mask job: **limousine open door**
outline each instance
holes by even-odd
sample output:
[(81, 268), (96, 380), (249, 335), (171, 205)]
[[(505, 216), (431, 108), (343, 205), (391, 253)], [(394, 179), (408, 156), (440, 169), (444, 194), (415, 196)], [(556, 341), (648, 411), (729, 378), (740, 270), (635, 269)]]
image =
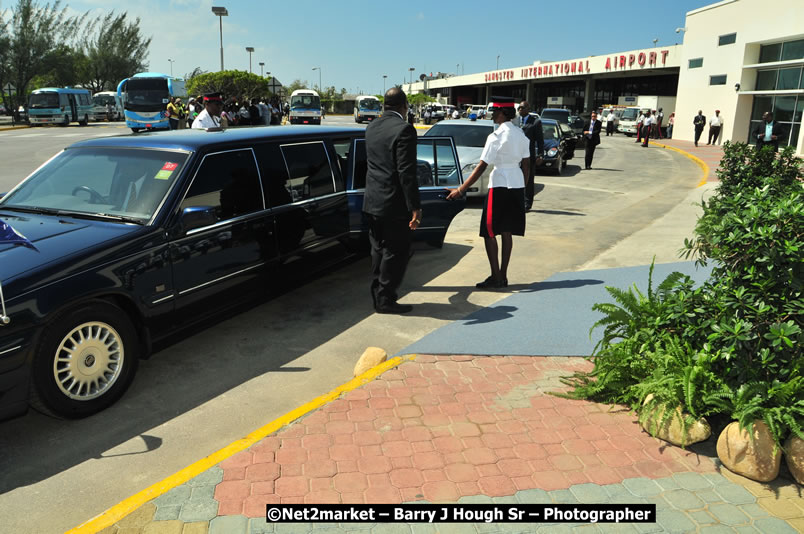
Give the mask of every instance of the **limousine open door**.
[[(447, 200), (447, 188), (457, 188), (463, 181), (457, 152), (451, 137), (418, 137), (417, 142), (417, 172), (422, 210), (422, 223), (414, 233), (414, 241), (424, 242), (441, 248), (446, 233), (453, 218), (464, 209), (466, 200), (462, 198), (455, 200)], [(347, 192), (351, 216), (350, 223), (350, 232), (353, 237), (368, 235), (368, 226), (362, 213), (367, 167), (365, 143), (364, 139), (355, 139), (351, 157), (350, 174)]]

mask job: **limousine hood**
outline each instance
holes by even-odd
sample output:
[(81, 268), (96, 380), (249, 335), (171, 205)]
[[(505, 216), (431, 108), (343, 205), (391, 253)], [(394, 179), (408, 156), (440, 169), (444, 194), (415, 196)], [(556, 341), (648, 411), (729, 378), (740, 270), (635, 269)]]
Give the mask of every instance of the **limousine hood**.
[(41, 268), (55, 262), (69, 258), (78, 252), (96, 248), (111, 240), (136, 230), (141, 227), (133, 225), (32, 214), (23, 214), (4, 212), (0, 208), (0, 220), (11, 226), (17, 233), (25, 237), (34, 246), (12, 243), (0, 243), (0, 282), (6, 282), (34, 269)]

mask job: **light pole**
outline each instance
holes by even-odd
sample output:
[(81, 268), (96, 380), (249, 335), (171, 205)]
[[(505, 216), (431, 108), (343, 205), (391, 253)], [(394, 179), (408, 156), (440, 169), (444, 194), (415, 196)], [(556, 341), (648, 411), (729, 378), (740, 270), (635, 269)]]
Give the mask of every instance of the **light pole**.
[(249, 54), (249, 73), (253, 72), (252, 71), (252, 54), (255, 50), (254, 47), (245, 47), (246, 50)]
[(168, 58), (168, 60), (170, 64), (170, 76), (173, 77), (173, 63), (176, 62), (172, 59)]
[(388, 76), (387, 75), (383, 75), (383, 95), (385, 94), (386, 90), (386, 80)]
[(496, 69), (499, 70), (499, 61), (500, 55), (497, 55), (497, 58)]
[(222, 39), (222, 16), (228, 16), (228, 10), (224, 7), (212, 7), (212, 11), (214, 15), (219, 17), (220, 41), (220, 70), (223, 71), (224, 69), (224, 57)]
[(411, 67), (408, 69), (410, 73), (410, 77), (409, 92), (412, 92), (412, 74), (415, 69), (415, 67)]
[(263, 70), (265, 63), (263, 62), (259, 62), (259, 65), (261, 69), (261, 77), (263, 77)]
[(315, 67), (311, 69), (314, 71), (316, 71), (316, 69), (319, 73), (319, 83), (318, 90), (320, 94), (322, 91), (321, 72), (321, 67)]
[(658, 42), (658, 38), (654, 38), (653, 41), (654, 47), (656, 47)]

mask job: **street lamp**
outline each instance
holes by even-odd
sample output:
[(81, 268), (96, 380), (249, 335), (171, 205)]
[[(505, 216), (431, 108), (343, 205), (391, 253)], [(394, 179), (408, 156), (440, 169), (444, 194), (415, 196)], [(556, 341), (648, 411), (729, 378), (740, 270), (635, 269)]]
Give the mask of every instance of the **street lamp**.
[(412, 92), (412, 74), (415, 69), (415, 67), (411, 67), (408, 69), (410, 73), (410, 77), (409, 92)]
[(252, 70), (252, 54), (255, 50), (254, 47), (245, 47), (246, 50), (249, 54), (249, 71), (251, 74)]
[(263, 77), (263, 68), (265, 64), (264, 62), (259, 62), (259, 66), (261, 67), (261, 77)]
[(223, 71), (224, 69), (224, 59), (222, 39), (222, 16), (228, 16), (228, 10), (224, 7), (212, 7), (212, 11), (214, 15), (219, 17), (220, 41), (220, 70)]
[(654, 38), (652, 42), (653, 42), (654, 46), (655, 47), (656, 47), (658, 42), (658, 38)]
[(386, 90), (386, 80), (388, 76), (387, 75), (383, 75), (383, 95), (385, 94)]
[(318, 90), (320, 94), (322, 90), (321, 73), (321, 67), (315, 67), (311, 69), (314, 71), (318, 70), (319, 74), (319, 83)]
[(168, 58), (168, 60), (170, 63), (170, 76), (173, 77), (173, 63), (176, 62), (172, 59)]
[(499, 70), (499, 61), (500, 55), (497, 55), (497, 60), (496, 69)]

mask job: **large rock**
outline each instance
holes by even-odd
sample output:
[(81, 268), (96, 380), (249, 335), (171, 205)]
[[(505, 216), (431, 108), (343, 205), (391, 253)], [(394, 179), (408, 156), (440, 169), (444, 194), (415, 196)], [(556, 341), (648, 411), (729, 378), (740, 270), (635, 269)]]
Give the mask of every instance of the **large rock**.
[[(674, 413), (664, 424), (660, 424), (665, 413), (664, 407), (655, 407), (643, 417), (640, 417), (640, 425), (647, 432), (653, 436), (679, 446), (685, 446), (707, 440), (711, 434), (711, 428), (706, 420), (702, 418), (689, 425), (685, 430), (681, 419), (686, 416), (679, 405)], [(642, 404), (644, 405), (650, 402), (654, 396), (650, 393)]]
[(795, 436), (791, 436), (786, 443), (785, 449), (786, 451), (785, 456), (788, 467), (794, 478), (799, 485), (804, 485), (804, 440)]
[(756, 481), (769, 482), (775, 479), (778, 475), (780, 467), (782, 454), (781, 448), (776, 447), (772, 436), (766, 424), (759, 419), (753, 422), (753, 441), (747, 429), (740, 429), (738, 422), (733, 422), (726, 427), (719, 437), (717, 444), (717, 454), (722, 463), (731, 471)]
[(354, 376), (356, 377), (360, 375), (379, 364), (385, 362), (387, 359), (387, 353), (383, 349), (375, 347), (368, 347), (361, 356), (354, 369)]

